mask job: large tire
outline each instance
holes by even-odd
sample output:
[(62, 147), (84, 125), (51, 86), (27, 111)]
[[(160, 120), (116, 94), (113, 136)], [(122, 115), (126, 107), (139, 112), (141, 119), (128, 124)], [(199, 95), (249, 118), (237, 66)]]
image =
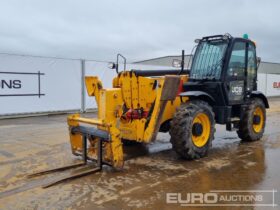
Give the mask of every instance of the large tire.
[[(203, 157), (207, 155), (208, 151), (212, 145), (212, 140), (214, 139), (215, 125), (215, 118), (211, 106), (207, 103), (203, 101), (199, 100), (195, 100), (182, 104), (177, 110), (171, 122), (170, 134), (171, 136), (171, 142), (173, 149), (182, 158), (191, 160)], [(200, 127), (198, 131), (196, 127)], [(202, 131), (200, 130), (202, 125)]]
[[(255, 98), (251, 99), (250, 103), (243, 116), (239, 123), (239, 129), (237, 132), (238, 136), (244, 141), (256, 141), (261, 139), (263, 135), (265, 129), (266, 119), (266, 111), (265, 106), (262, 100), (258, 98)], [(258, 117), (259, 115), (259, 119), (255, 119), (257, 115)]]

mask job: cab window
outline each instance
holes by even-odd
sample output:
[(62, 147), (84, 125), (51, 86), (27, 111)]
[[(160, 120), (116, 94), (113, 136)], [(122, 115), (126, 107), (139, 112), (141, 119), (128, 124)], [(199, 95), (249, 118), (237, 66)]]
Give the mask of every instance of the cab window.
[(245, 75), (246, 64), (245, 60), (246, 52), (246, 46), (245, 42), (236, 42), (234, 45), (231, 55), (228, 67), (228, 76), (233, 77), (244, 77)]
[(247, 86), (248, 90), (253, 90), (257, 74), (257, 68), (256, 53), (255, 46), (254, 48), (253, 44), (249, 43), (248, 50), (248, 56), (247, 73)]

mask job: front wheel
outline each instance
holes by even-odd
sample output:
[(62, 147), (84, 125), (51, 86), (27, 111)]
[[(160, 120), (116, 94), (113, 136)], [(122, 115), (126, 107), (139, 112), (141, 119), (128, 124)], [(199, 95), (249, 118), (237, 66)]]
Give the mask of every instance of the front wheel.
[(252, 99), (251, 99), (250, 103), (241, 120), (240, 121), (239, 125), (239, 129), (237, 132), (238, 136), (244, 141), (255, 141), (261, 139), (263, 135), (265, 129), (266, 117), (266, 111), (265, 106), (262, 100), (258, 98), (254, 98)]
[(170, 131), (171, 139), (172, 146), (176, 153), (182, 157), (186, 159), (193, 159), (200, 158), (206, 156), (214, 138), (215, 127), (215, 121), (214, 114), (211, 107), (208, 103), (200, 100), (195, 100), (183, 104), (179, 107), (174, 116), (171, 123), (171, 127)]

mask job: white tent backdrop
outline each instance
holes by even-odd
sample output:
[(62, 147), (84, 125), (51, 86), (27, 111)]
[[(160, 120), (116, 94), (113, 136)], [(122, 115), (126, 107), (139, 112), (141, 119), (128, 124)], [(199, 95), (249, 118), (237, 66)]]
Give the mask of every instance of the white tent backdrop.
[[(0, 82), (1, 80), (0, 89), (0, 115), (17, 114), (43, 112), (61, 111), (66, 110), (80, 109), (81, 101), (80, 93), (81, 94), (81, 81), (80, 60), (71, 60), (22, 56), (6, 55), (0, 54)], [(40, 75), (40, 86), (41, 96), (35, 95), (39, 93), (38, 75), (31, 73), (38, 73), (39, 71), (45, 75)], [(18, 86), (10, 87), (10, 82), (14, 82), (18, 80), (20, 81), (20, 89)], [(20, 74), (22, 73), (29, 73), (27, 74)], [(27, 95), (29, 94), (35, 94), (33, 95)]]
[[(85, 111), (96, 107), (95, 99), (92, 97), (88, 97), (84, 87), (85, 96), (82, 98), (82, 61), (78, 60), (25, 56), (0, 54), (0, 116), (50, 112), (77, 110)], [(115, 70), (109, 69), (107, 62), (85, 61), (84, 69), (87, 76), (98, 76), (103, 83), (104, 88), (112, 87), (112, 80), (116, 75)], [(258, 89), (268, 96), (280, 96), (280, 75), (272, 74), (258, 74)], [(126, 69), (138, 69), (147, 70), (168, 69), (167, 67), (132, 64), (128, 64)], [(119, 70), (122, 70), (121, 65)]]
[(271, 74), (267, 74), (267, 88), (266, 86), (267, 93), (266, 91), (267, 96), (279, 96), (280, 94), (280, 75)]
[(257, 76), (257, 84), (258, 90), (264, 93), (265, 95), (266, 93), (266, 87), (267, 85), (266, 82), (267, 84), (266, 80), (267, 74), (259, 73)]

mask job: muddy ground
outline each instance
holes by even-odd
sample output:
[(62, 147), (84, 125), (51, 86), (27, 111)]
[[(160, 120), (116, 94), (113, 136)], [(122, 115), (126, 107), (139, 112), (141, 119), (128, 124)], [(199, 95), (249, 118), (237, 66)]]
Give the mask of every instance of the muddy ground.
[[(265, 135), (261, 141), (250, 143), (241, 143), (235, 132), (226, 132), (224, 126), (216, 126), (217, 130), (211, 151), (207, 157), (196, 161), (187, 161), (179, 159), (171, 149), (168, 134), (159, 134), (156, 143), (146, 146), (126, 147), (126, 159), (124, 171), (116, 172), (107, 167), (101, 172), (57, 185), (43, 190), (40, 185), (62, 174), (58, 173), (29, 179), (25, 175), (38, 171), (77, 162), (79, 158), (72, 156), (68, 140), (68, 132), (66, 124), (66, 115), (35, 117), (18, 119), (0, 120), (0, 209), (193, 209), (205, 209), (205, 207), (185, 207), (178, 204), (166, 204), (167, 193), (178, 193), (182, 195), (195, 192), (202, 192), (206, 193), (212, 190), (246, 190), (250, 191), (261, 190), (279, 190), (275, 193), (274, 202), (279, 206), (271, 207), (258, 206), (254, 207), (243, 206), (227, 207), (209, 207), (213, 209), (279, 209), (280, 168), (280, 99), (270, 99), (271, 108), (267, 114), (267, 123)], [(269, 192), (264, 198), (264, 203), (272, 204), (273, 199)]]

